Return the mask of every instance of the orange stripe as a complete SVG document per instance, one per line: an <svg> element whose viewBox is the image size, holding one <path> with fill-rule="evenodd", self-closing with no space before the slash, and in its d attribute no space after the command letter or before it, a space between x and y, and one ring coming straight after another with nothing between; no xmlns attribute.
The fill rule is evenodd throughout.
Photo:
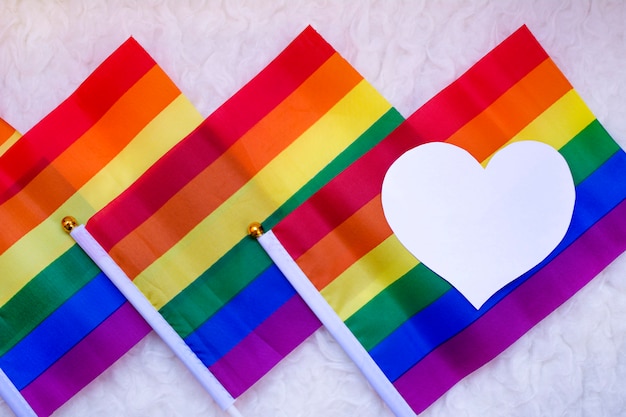
<svg viewBox="0 0 626 417"><path fill-rule="evenodd" d="M41 173L23 190L0 207L0 221L4 224L0 238L0 254L4 253L7 249L57 209L59 205L76 191L55 169L48 168Z"/></svg>
<svg viewBox="0 0 626 417"><path fill-rule="evenodd" d="M392 233L384 217L379 194L356 212L297 259L297 263L320 291L350 266L389 237ZM332 252L333 256L327 256Z"/></svg>
<svg viewBox="0 0 626 417"><path fill-rule="evenodd" d="M90 179L101 170L168 104L180 94L178 90L160 68L154 67L120 98L108 112L88 131L19 192L0 207L0 222L10 225L4 228L0 240L0 254L14 243L48 217Z"/></svg>
<svg viewBox="0 0 626 417"><path fill-rule="evenodd" d="M124 259L125 271L131 278L135 277L180 240L201 221L244 185L257 173L328 111L363 79L339 54L334 54L314 73L290 95L216 160L191 181L141 225L115 245L109 252L114 259ZM132 253L133 257L126 257L123 253ZM163 229L163 224L168 224L167 231Z"/></svg>
<svg viewBox="0 0 626 417"><path fill-rule="evenodd" d="M157 115L181 93L159 66L155 66L142 77L128 93L121 97L117 104L110 109L93 128L88 131L65 152L58 157L53 163L57 170L68 179L78 189L83 185L109 162Z"/></svg>
<svg viewBox="0 0 626 417"><path fill-rule="evenodd" d="M447 141L469 151L479 162L486 159L556 101L573 88L551 60L547 59L534 69L526 76L512 87L486 109L452 135Z"/></svg>
<svg viewBox="0 0 626 417"><path fill-rule="evenodd" d="M4 120L0 119L0 145L1 145L7 140L15 133L15 129L7 123Z"/></svg>

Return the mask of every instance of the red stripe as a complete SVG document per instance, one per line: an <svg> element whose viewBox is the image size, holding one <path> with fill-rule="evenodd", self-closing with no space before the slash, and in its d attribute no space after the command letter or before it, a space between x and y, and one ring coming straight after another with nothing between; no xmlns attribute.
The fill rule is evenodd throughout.
<svg viewBox="0 0 626 417"><path fill-rule="evenodd" d="M124 43L91 74L78 88L73 94L27 133L15 144L0 157L0 205L14 195L92 126L95 121L99 120L114 103L151 68L155 65L154 61L132 37Z"/></svg>
<svg viewBox="0 0 626 417"><path fill-rule="evenodd" d="M526 26L522 26L469 69L466 73L439 93L407 119L407 123L417 126L421 134L433 141L443 141L469 121L479 114L499 97L541 63L549 58L545 51ZM441 101L445 102L446 111L441 111Z"/></svg>
<svg viewBox="0 0 626 417"><path fill-rule="evenodd" d="M230 145L247 131L285 98L331 56L335 51L310 25L299 35L265 68L239 91L227 101L210 116L208 124L212 135L224 143Z"/></svg>
<svg viewBox="0 0 626 417"><path fill-rule="evenodd" d="M385 174L391 164L397 157L412 148L427 141L413 133L409 124L403 123L378 145L346 169L340 176L336 177L272 229L293 258L297 259L322 238L380 193L380 185ZM306 224L307 233L302 233L302 224Z"/></svg>
<svg viewBox="0 0 626 417"><path fill-rule="evenodd" d="M379 194L383 178L390 164L407 150L426 142L445 140L492 103L548 57L546 53L526 27L522 27L485 56L457 80L439 93L415 113L383 141L288 216L273 229L293 259L297 258L366 203ZM301 224L307 224L307 233L301 233Z"/></svg>
<svg viewBox="0 0 626 417"><path fill-rule="evenodd" d="M89 230L106 250L110 250L118 242L148 218L187 183L222 154L238 139L288 96L333 54L334 50L310 26L300 35L273 61L266 68L216 111L200 126L177 146L154 165L144 176L119 197L89 220Z"/></svg>
<svg viewBox="0 0 626 417"><path fill-rule="evenodd" d="M321 326L320 322L304 302L298 295L294 295L266 320L210 368L213 373L234 397L238 397L277 364L281 360Z"/></svg>

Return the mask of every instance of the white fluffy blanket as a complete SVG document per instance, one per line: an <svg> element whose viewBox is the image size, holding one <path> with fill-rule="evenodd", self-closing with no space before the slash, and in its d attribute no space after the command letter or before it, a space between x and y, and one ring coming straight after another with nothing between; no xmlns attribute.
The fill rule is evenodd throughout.
<svg viewBox="0 0 626 417"><path fill-rule="evenodd" d="M253 1L233 0L61 0L50 2L31 0L0 0L0 115L24 133L72 92L94 67L130 35L134 36L152 55L204 115L208 115L269 62L304 26L311 24L389 100L407 117L520 25L527 24L610 133L622 146L626 145L626 3L621 0L408 0L404 1L282 0ZM622 256L583 290L495 360L461 382L422 415L427 416L626 416L626 257ZM319 331L237 401L244 417L323 416L392 416L347 358L324 330ZM220 416L224 415L155 336L151 335L56 413L60 416ZM12 415L0 400L0 416Z"/></svg>

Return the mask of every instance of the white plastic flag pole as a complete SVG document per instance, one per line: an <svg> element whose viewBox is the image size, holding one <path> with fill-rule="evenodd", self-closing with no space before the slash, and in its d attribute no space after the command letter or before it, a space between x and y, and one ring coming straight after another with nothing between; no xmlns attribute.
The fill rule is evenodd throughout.
<svg viewBox="0 0 626 417"><path fill-rule="evenodd" d="M37 417L37 415L2 369L0 369L0 395L9 407L17 417Z"/></svg>
<svg viewBox="0 0 626 417"><path fill-rule="evenodd" d="M256 238L266 252L333 337L364 375L374 389L397 417L412 417L417 416L365 349L331 307L288 253L276 236L270 231L264 233L259 223L250 226L249 231L250 235Z"/></svg>
<svg viewBox="0 0 626 417"><path fill-rule="evenodd" d="M134 284L126 274L115 262L83 225L78 225L75 219L68 216L62 220L63 227L117 288L182 362L223 410L233 417L243 417L234 405L235 400L195 354L178 334Z"/></svg>

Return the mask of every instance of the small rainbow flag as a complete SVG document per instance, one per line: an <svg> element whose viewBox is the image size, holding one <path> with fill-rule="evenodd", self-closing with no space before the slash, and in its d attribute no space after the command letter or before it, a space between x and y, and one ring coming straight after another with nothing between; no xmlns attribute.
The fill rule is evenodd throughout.
<svg viewBox="0 0 626 417"><path fill-rule="evenodd" d="M274 227L272 233L306 276L416 414L421 412L458 381L496 356L576 292L626 249L626 155L604 129L526 27L522 27L416 112L385 139L326 185ZM426 142L445 141L466 149L479 161L484 161L508 143L521 140L542 141L556 148L569 164L576 186L576 202L571 225L564 239L546 260L495 294L480 310L476 310L460 293L409 254L393 234L383 215L380 196L383 178L392 163L406 151Z"/></svg>
<svg viewBox="0 0 626 417"><path fill-rule="evenodd" d="M129 39L97 68L72 95L0 156L0 220L4 225L0 243L0 367L38 415L49 415L119 358L149 332L150 328L95 265L60 227L60 219L70 213L87 219L118 195L161 156L201 122L201 116L156 63L133 39ZM3 126L0 134L5 144L16 136Z"/></svg>
<svg viewBox="0 0 626 417"><path fill-rule="evenodd" d="M247 236L248 224L257 218L274 224L391 132L404 120L334 49L309 26L278 57L187 137L163 157L121 195L93 216L86 224L87 229L235 398L242 393L320 326L319 322L259 246Z"/></svg>

